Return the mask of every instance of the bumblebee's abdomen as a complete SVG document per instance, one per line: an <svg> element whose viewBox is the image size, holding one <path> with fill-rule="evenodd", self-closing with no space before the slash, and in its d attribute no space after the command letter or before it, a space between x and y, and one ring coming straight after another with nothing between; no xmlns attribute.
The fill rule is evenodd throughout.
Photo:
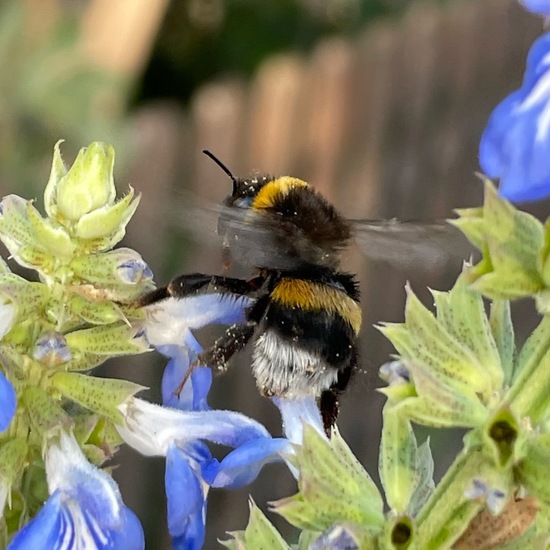
<svg viewBox="0 0 550 550"><path fill-rule="evenodd" d="M260 391L266 395L294 396L308 394L318 396L336 383L339 373L355 366L356 356L356 340L361 322L361 311L358 302L350 296L345 288L334 281L328 283L287 277L280 279L271 294L270 302L262 322L262 332L255 342L253 356L253 369Z"/></svg>

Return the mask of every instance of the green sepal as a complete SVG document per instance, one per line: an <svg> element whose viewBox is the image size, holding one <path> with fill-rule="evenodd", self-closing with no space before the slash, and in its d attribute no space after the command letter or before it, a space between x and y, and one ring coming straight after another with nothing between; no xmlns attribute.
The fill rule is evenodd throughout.
<svg viewBox="0 0 550 550"><path fill-rule="evenodd" d="M454 209L454 211L460 218L447 220L449 223L460 229L470 242L477 248L481 250L485 244L485 236L483 214L483 207L474 207L470 208Z"/></svg>
<svg viewBox="0 0 550 550"><path fill-rule="evenodd" d="M417 478L415 490L410 499L409 506L407 510L409 516L416 517L418 512L432 494L435 488L433 476L434 472L434 463L432 453L430 448L429 439L428 439L418 447L416 458L416 468Z"/></svg>
<svg viewBox="0 0 550 550"><path fill-rule="evenodd" d="M414 386L414 384L410 383L402 382L404 383L396 383L388 385L387 387L378 388L375 390L386 396L390 401L395 402L401 401L411 397L415 397L418 395Z"/></svg>
<svg viewBox="0 0 550 550"><path fill-rule="evenodd" d="M119 267L124 264L131 261L144 262L140 254L133 250L128 248L119 248L114 250L96 254L88 254L75 257L70 263L70 267L73 272L74 276L84 282L89 282L102 287L111 285L116 282L126 285L134 285L141 281L128 282L122 279L119 274Z"/></svg>
<svg viewBox="0 0 550 550"><path fill-rule="evenodd" d="M417 472L417 442L411 424L407 417L399 413L399 409L387 403L383 411L383 424L379 460L379 472L386 499L390 508L398 514L402 514L407 510L419 476Z"/></svg>
<svg viewBox="0 0 550 550"><path fill-rule="evenodd" d="M49 192L48 203L55 202L60 222L64 219L71 223L79 220L86 214L114 202L116 192L113 179L114 151L112 146L99 142L94 142L87 147L80 150L75 161L67 173L58 180L55 186L55 200L53 194Z"/></svg>
<svg viewBox="0 0 550 550"><path fill-rule="evenodd" d="M490 307L490 313L489 320L491 331L499 353L501 367L503 374L503 386L510 385L513 377L515 354L515 341L514 330L511 318L510 303L508 300L493 300Z"/></svg>
<svg viewBox="0 0 550 550"><path fill-rule="evenodd" d="M263 513L251 499L250 502L250 510L249 521L245 530L227 533L234 538L233 540L219 541L225 547L235 550L290 550L290 548L278 532Z"/></svg>
<svg viewBox="0 0 550 550"><path fill-rule="evenodd" d="M125 228L138 207L140 199L140 194L134 200L134 190L130 187L129 193L116 203L112 205L106 206L84 215L77 223L75 229L75 234L79 239L94 240L101 242L101 249L111 248L121 240L125 234Z"/></svg>
<svg viewBox="0 0 550 550"><path fill-rule="evenodd" d="M105 417L101 417L96 425L94 430L87 441L88 443L102 448L106 453L107 457L113 456L119 446L123 444L124 441L115 427L115 423Z"/></svg>
<svg viewBox="0 0 550 550"><path fill-rule="evenodd" d="M74 424L73 430L73 434L80 446L86 444L96 429L97 426L102 417L82 410L72 416Z"/></svg>
<svg viewBox="0 0 550 550"><path fill-rule="evenodd" d="M119 424L123 424L123 418L118 408L121 403L138 392L146 388L126 380L118 379L99 378L76 373L64 372L58 372L51 377L51 385L64 396L98 414L109 418Z"/></svg>
<svg viewBox="0 0 550 550"><path fill-rule="evenodd" d="M550 408L550 350L548 350L537 365L532 371L524 370L518 377L510 391L508 397L510 400L510 407L514 413L518 418L529 417L532 424L536 425L546 417Z"/></svg>
<svg viewBox="0 0 550 550"><path fill-rule="evenodd" d="M484 295L492 299L496 300L500 299L505 300L514 300L529 296L537 295L542 287L540 282L532 274L527 274L521 271L514 273L515 266L511 266L510 268L505 270L492 272L482 276L471 284L471 288Z"/></svg>
<svg viewBox="0 0 550 550"><path fill-rule="evenodd" d="M1 257L0 258L0 280L7 276L13 275L8 265L5 260Z"/></svg>
<svg viewBox="0 0 550 550"><path fill-rule="evenodd" d="M540 251L538 260L539 260L538 266L543 282L546 287L550 287L550 218L548 218L544 225L544 238L543 245Z"/></svg>
<svg viewBox="0 0 550 550"><path fill-rule="evenodd" d="M384 521L382 499L375 484L351 451L335 428L329 441L309 425L305 423L304 428L303 445L297 446L294 460L300 473L298 483L299 493L293 496L274 503L273 509L291 523L299 528L317 531L324 531L334 524L348 521L366 527L380 529Z"/></svg>
<svg viewBox="0 0 550 550"><path fill-rule="evenodd" d="M30 201L27 204L27 214L33 233L35 241L39 246L40 250L44 251L46 254L54 256L57 260L68 261L73 255L75 250L75 246L65 228L61 227L54 227L49 219L43 218Z"/></svg>
<svg viewBox="0 0 550 550"><path fill-rule="evenodd" d="M12 194L7 196L2 199L2 214L0 217L0 238L10 253L20 264L31 268L41 264L39 262L33 264L33 258L42 258L44 255L35 244L32 227L28 217L27 206L28 202L20 197ZM25 253L23 259L22 255L23 250Z"/></svg>
<svg viewBox="0 0 550 550"><path fill-rule="evenodd" d="M550 484L548 479L548 475L550 462L550 434L546 433L544 434L538 434L529 439L525 447L525 457L521 461L516 468L516 473L519 482L527 488L529 494L538 498L548 506L550 506Z"/></svg>
<svg viewBox="0 0 550 550"><path fill-rule="evenodd" d="M63 370L68 372L89 371L105 362L106 358L104 354L83 353L77 350L73 352L73 358L63 364Z"/></svg>
<svg viewBox="0 0 550 550"><path fill-rule="evenodd" d="M54 146L54 150L50 175L44 193L44 203L46 212L49 217L53 219L57 218L57 211L56 202L57 188L59 181L67 174L67 169L63 161L60 150L61 143L63 143L63 140L59 140Z"/></svg>
<svg viewBox="0 0 550 550"><path fill-rule="evenodd" d="M72 332L66 335L66 339L71 350L100 355L111 356L140 353L146 351L148 347L144 339L137 336L138 329L122 323L115 324L99 326L87 329Z"/></svg>
<svg viewBox="0 0 550 550"><path fill-rule="evenodd" d="M418 362L409 364L409 369L418 395L404 400L397 405L400 413L405 415L411 420L418 423L435 427L474 427L484 424L489 414L487 409L479 399L478 395L470 389L464 388L457 388L444 384L434 370L423 364Z"/></svg>
<svg viewBox="0 0 550 550"><path fill-rule="evenodd" d="M473 353L482 369L486 371L491 382L491 390L499 389L502 385L503 373L498 349L491 330L490 322L486 315L482 297L476 292L472 291L468 284L465 273L469 265L465 264L463 271L449 292L445 293L438 292L434 293L437 311L437 319L454 338Z"/></svg>
<svg viewBox="0 0 550 550"><path fill-rule="evenodd" d="M495 412L490 419L483 431L483 438L484 448L490 450L491 458L498 467L503 468L509 466L517 459L516 444L520 431L520 427L518 421L509 408L503 407Z"/></svg>
<svg viewBox="0 0 550 550"><path fill-rule="evenodd" d="M412 364L422 363L445 385L455 388L459 391L466 391L481 394L489 394L492 386L490 377L471 350L462 342L458 340L446 330L445 325L448 321L442 322L424 307L411 290L407 286L407 299L405 311L405 333L403 328L398 328L394 325L386 325L381 328L382 332L390 339L402 357ZM438 297L440 304L443 297Z"/></svg>
<svg viewBox="0 0 550 550"><path fill-rule="evenodd" d="M405 550L411 546L411 543L414 543L414 536L415 528L413 520L409 516L403 515L389 517L389 521L386 521L383 532L381 536L381 547L393 550Z"/></svg>
<svg viewBox="0 0 550 550"><path fill-rule="evenodd" d="M466 235L483 253L482 261L471 269L469 275L472 284L472 288L494 299L513 299L538 293L544 286L539 270L540 266L539 254L543 247L544 235L542 224L534 217L518 210L499 195L490 180L485 179L485 198L481 219L478 212L472 215L467 209L464 222L454 221L455 225L463 230ZM457 211L462 216L463 211Z"/></svg>
<svg viewBox="0 0 550 550"><path fill-rule="evenodd" d="M0 284L0 295L12 303L13 303L16 309L16 321L40 317L43 313L45 307L50 297L50 291L44 283L30 282L19 278L10 282L4 280Z"/></svg>
<svg viewBox="0 0 550 550"><path fill-rule="evenodd" d="M297 543L291 545L292 550L309 550L310 546L321 534L320 532L308 530L301 530Z"/></svg>
<svg viewBox="0 0 550 550"><path fill-rule="evenodd" d="M537 310L541 315L548 315L550 312L550 290L547 286L546 288L539 292L535 296L535 302Z"/></svg>
<svg viewBox="0 0 550 550"><path fill-rule="evenodd" d="M20 477L26 466L28 449L27 443L23 438L8 439L0 445L0 478L6 485L11 487Z"/></svg>
<svg viewBox="0 0 550 550"><path fill-rule="evenodd" d="M87 300L83 297L78 295L73 295L67 302L68 309L79 318L93 325L104 325L125 319L125 315L117 304L109 300L94 302Z"/></svg>
<svg viewBox="0 0 550 550"><path fill-rule="evenodd" d="M478 499L470 499L466 497L467 492L471 487L474 479L484 479L486 473L491 473L492 467L482 452L478 450L473 450L461 454L436 487L433 493L417 515L414 548L425 550L439 550L443 548L451 548L453 542L457 540L469 523L484 506L484 502Z"/></svg>
<svg viewBox="0 0 550 550"><path fill-rule="evenodd" d="M521 384L515 383L516 388L524 384L526 379L530 376L533 370L536 369L542 358L550 348L550 316L544 316L537 327L528 338L521 349L517 358L516 365L514 371L514 383L516 378L521 378Z"/></svg>
<svg viewBox="0 0 550 550"><path fill-rule="evenodd" d="M28 387L24 391L21 397L21 404L29 418L34 430L44 437L50 433L63 427L68 430L72 427L72 420L70 417L51 396L42 389L37 387Z"/></svg>

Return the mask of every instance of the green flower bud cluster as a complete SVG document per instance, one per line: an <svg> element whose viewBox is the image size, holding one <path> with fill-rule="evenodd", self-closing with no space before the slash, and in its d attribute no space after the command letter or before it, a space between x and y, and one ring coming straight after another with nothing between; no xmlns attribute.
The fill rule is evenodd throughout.
<svg viewBox="0 0 550 550"><path fill-rule="evenodd" d="M55 147L51 172L44 196L46 216L42 215L31 201L10 194L0 202L0 238L17 264L36 271L38 282L31 282L12 272L4 261L0 260L0 356L2 371L17 393L17 411L7 430L0 434L0 492L9 491L1 502L10 501L12 507L5 512L3 531L12 532L43 503L47 494L41 454L44 442L61 428L71 429L92 462L98 466L114 452L120 441L113 424L120 421L119 404L142 388L127 381L93 378L85 373L110 357L140 353L148 348L140 330L141 312L131 304L136 297L153 287L151 272L139 254L127 248L112 249L125 235L125 229L139 202L132 189L118 201L113 178L114 152L111 146L96 142L81 151L69 170L62 161L59 142Z"/></svg>
<svg viewBox="0 0 550 550"><path fill-rule="evenodd" d="M530 214L517 210L514 206L499 195L490 180L484 180L485 190L484 206L477 208L457 209L459 218L451 222L461 230L475 247L482 252L482 260L469 270L468 277L471 287L489 298L513 300L518 298L531 296L535 298L540 312L545 314L550 309L550 223L543 224Z"/></svg>

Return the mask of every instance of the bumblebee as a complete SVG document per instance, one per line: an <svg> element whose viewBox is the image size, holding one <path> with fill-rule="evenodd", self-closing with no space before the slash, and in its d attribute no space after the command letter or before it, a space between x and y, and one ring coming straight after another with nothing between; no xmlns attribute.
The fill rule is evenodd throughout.
<svg viewBox="0 0 550 550"><path fill-rule="evenodd" d="M224 201L218 224L218 232L223 238L224 255L227 261L236 261L254 271L254 276L246 280L217 275L194 273L175 278L169 284L142 297L139 305L146 306L170 297L177 299L205 292L220 292L250 297L253 303L246 312L246 322L240 325L231 325L210 348L203 351L197 359L200 364L225 369L229 359L249 342L253 342L252 369L260 394L288 398L311 395L317 398L325 428L328 433L338 416L339 400L357 367L357 339L361 326L358 283L353 275L340 270L340 252L351 237L351 226L323 196L302 180L291 177L257 177L239 180L212 154L205 151L229 176L233 184L233 191Z"/></svg>

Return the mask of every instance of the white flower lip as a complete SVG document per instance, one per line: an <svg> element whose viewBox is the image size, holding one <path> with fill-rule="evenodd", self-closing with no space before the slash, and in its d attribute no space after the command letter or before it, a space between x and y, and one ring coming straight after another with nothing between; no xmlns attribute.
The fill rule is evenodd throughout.
<svg viewBox="0 0 550 550"><path fill-rule="evenodd" d="M118 487L111 477L98 468L90 464L82 452L74 436L62 430L58 441L47 446L45 454L45 462L48 486L51 495L58 489L68 492L73 493L78 485L83 484L89 491L93 486L93 493L101 496L101 503L111 517L115 520L119 518L123 505Z"/></svg>
<svg viewBox="0 0 550 550"><path fill-rule="evenodd" d="M228 324L244 322L245 318L244 309L251 303L250 299L243 297L235 297L231 295L207 294L196 296L192 296L180 299L168 298L158 303L146 307L147 317L146 325L147 333L147 338L150 344L155 346L172 344L180 345L184 342L186 334L189 330L200 328L210 324Z"/></svg>
<svg viewBox="0 0 550 550"><path fill-rule="evenodd" d="M157 405L135 398L131 398L118 407L124 417L125 425L116 425L118 432L128 444L146 456L166 456L170 445L174 443L179 446L198 440L206 440L229 446L237 446L249 440L261 437L271 437L266 429L259 423L237 412L217 410L197 411L183 411Z"/></svg>
<svg viewBox="0 0 550 550"><path fill-rule="evenodd" d="M279 409L281 414L284 434L292 443L301 445L303 440L303 427L305 423L312 425L320 434L325 435L323 423L316 400L313 396L305 396L301 398L286 399L280 398L272 398Z"/></svg>

